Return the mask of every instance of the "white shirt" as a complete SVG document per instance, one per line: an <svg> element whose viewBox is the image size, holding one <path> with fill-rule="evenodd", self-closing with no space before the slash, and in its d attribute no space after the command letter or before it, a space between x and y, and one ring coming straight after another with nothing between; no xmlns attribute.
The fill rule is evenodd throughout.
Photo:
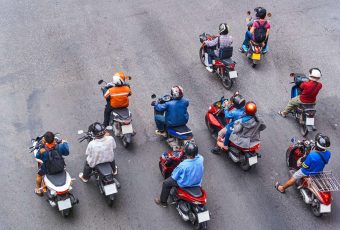
<svg viewBox="0 0 340 230"><path fill-rule="evenodd" d="M92 140L88 145L86 151L87 158L87 162L91 168L93 168L97 165L101 163L112 162L114 159L114 150L116 147L116 143L113 137L111 136L104 136L103 138L97 139Z"/></svg>

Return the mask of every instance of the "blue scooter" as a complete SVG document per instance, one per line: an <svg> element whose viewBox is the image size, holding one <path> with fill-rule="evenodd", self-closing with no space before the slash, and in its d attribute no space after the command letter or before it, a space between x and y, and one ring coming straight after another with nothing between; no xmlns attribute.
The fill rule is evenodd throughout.
<svg viewBox="0 0 340 230"><path fill-rule="evenodd" d="M165 128L166 134L166 140L169 146L175 151L182 149L187 142L189 141L194 142L193 134L191 130L188 126L184 125L182 126L171 127L167 127ZM157 103L165 103L173 99L170 95L163 95L165 96L159 98L155 101L152 102L152 106L153 105ZM160 112L154 109L155 116L156 115L165 115L165 112ZM153 100L157 97L154 93L151 97Z"/></svg>
<svg viewBox="0 0 340 230"><path fill-rule="evenodd" d="M314 131L316 130L315 125L315 115L316 111L315 107L315 103L302 103L292 111L292 114L300 125L300 130L301 134L305 137L310 131ZM300 85L304 82L309 81L308 77L304 74L296 73L291 73L290 76L294 78L294 81L290 83L294 84L291 89L291 98L293 98L297 96L301 93Z"/></svg>

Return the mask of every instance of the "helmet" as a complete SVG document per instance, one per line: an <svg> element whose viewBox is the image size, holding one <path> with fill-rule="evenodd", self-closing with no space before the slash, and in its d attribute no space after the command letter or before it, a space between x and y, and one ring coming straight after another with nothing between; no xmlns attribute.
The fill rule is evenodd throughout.
<svg viewBox="0 0 340 230"><path fill-rule="evenodd" d="M242 95L238 94L239 95L234 96L232 100L232 102L235 108L239 109L244 107L246 101L245 100Z"/></svg>
<svg viewBox="0 0 340 230"><path fill-rule="evenodd" d="M97 137L103 136L105 133L105 129L104 125L100 124L102 123L96 122L92 125L92 130L93 134Z"/></svg>
<svg viewBox="0 0 340 230"><path fill-rule="evenodd" d="M120 86L124 85L124 80L122 78L121 73L123 72L118 72L113 75L112 83L116 86ZM124 75L123 76L124 78Z"/></svg>
<svg viewBox="0 0 340 230"><path fill-rule="evenodd" d="M179 99L183 97L183 88L180 86L173 86L171 89L171 96L175 99Z"/></svg>
<svg viewBox="0 0 340 230"><path fill-rule="evenodd" d="M257 107L255 103L251 101L249 102L247 102L245 106L245 113L248 115L255 115L257 111Z"/></svg>
<svg viewBox="0 0 340 230"><path fill-rule="evenodd" d="M256 17L262 19L264 19L266 16L267 12L265 8L261 7L257 7L253 10L256 12Z"/></svg>
<svg viewBox="0 0 340 230"><path fill-rule="evenodd" d="M219 33L224 35L228 34L229 30L229 26L225 23L221 23L219 26Z"/></svg>
<svg viewBox="0 0 340 230"><path fill-rule="evenodd" d="M184 152L187 156L194 157L198 154L198 148L196 144L192 142L190 142L190 141L186 143L184 147Z"/></svg>
<svg viewBox="0 0 340 230"><path fill-rule="evenodd" d="M316 68L311 68L309 71L309 79L314 81L318 81L320 79L322 75L320 69Z"/></svg>
<svg viewBox="0 0 340 230"><path fill-rule="evenodd" d="M320 133L319 133L315 136L315 140L316 146L318 149L325 150L330 147L330 141L329 137L324 135Z"/></svg>

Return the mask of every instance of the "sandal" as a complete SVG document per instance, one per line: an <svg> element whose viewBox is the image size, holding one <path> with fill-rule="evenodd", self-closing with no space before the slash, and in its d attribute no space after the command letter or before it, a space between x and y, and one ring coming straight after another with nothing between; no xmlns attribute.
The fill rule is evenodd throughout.
<svg viewBox="0 0 340 230"><path fill-rule="evenodd" d="M281 186L283 186L278 182L276 182L274 188L275 186L275 189L281 193L285 193L285 191L281 192L283 191L280 191L278 187Z"/></svg>
<svg viewBox="0 0 340 230"><path fill-rule="evenodd" d="M286 118L287 114L283 113L285 112L279 111L278 110L278 114L284 118Z"/></svg>
<svg viewBox="0 0 340 230"><path fill-rule="evenodd" d="M34 191L35 193L35 194L39 196L43 196L43 192L42 194L41 189L37 188L36 187Z"/></svg>

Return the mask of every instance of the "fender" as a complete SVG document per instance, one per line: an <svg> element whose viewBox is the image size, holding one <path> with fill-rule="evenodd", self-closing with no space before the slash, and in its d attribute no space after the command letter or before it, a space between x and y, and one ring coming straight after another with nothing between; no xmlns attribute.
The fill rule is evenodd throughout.
<svg viewBox="0 0 340 230"><path fill-rule="evenodd" d="M215 117L213 114L208 113L207 115L207 119L210 124L216 127L220 130L221 129L223 129L223 127L220 123Z"/></svg>

